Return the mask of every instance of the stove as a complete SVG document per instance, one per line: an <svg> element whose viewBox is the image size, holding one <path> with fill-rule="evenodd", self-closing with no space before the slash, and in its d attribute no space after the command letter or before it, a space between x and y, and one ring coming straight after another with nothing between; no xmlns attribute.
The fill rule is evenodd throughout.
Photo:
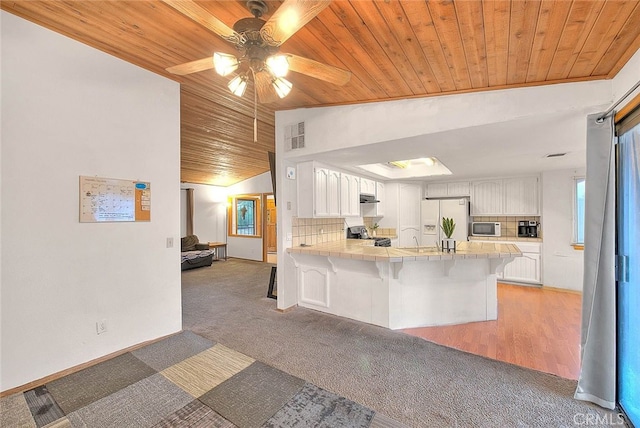
<svg viewBox="0 0 640 428"><path fill-rule="evenodd" d="M369 238L375 240L375 242L374 246L385 247L390 247L391 245L391 240L390 238L374 237L376 238Z"/></svg>
<svg viewBox="0 0 640 428"><path fill-rule="evenodd" d="M347 239L359 239L374 240L374 246L387 247L391 247L391 242L390 238L374 237L369 237L367 230L365 226L352 226L347 229Z"/></svg>

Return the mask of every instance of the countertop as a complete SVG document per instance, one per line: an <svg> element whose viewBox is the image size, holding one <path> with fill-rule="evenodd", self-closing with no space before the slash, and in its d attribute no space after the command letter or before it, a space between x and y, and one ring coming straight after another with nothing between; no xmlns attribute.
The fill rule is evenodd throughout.
<svg viewBox="0 0 640 428"><path fill-rule="evenodd" d="M439 252L435 247L422 247L418 250L414 248L374 247L373 242L354 239L347 239L308 246L300 246L288 248L287 252L294 254L303 254L354 259L359 260L394 262L425 260L441 260L487 258L497 258L518 257L522 255L520 249L515 245L511 244L480 242L458 242L456 253Z"/></svg>

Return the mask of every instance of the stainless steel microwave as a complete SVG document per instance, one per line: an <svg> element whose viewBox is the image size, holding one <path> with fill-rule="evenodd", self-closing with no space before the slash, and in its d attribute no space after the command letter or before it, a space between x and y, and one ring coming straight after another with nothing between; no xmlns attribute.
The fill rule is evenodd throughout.
<svg viewBox="0 0 640 428"><path fill-rule="evenodd" d="M472 222L472 228L471 232L472 236L501 236L501 223L497 222Z"/></svg>

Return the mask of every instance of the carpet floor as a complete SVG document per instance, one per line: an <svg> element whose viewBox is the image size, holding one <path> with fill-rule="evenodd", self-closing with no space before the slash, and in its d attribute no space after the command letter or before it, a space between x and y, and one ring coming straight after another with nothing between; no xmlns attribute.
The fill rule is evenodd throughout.
<svg viewBox="0 0 640 428"><path fill-rule="evenodd" d="M266 297L272 264L230 259L182 273L183 332L35 389L0 399L1 426L50 427L361 427L492 427L570 427L585 421L618 420L613 412L573 399L576 382L555 376L451 349L403 333L302 308L282 313L276 310L276 301Z"/></svg>
<svg viewBox="0 0 640 428"><path fill-rule="evenodd" d="M407 334L298 307L284 313L276 311L276 301L266 297L271 264L234 259L205 268L186 271L182 274L183 308L183 327L211 340L216 341L277 369L413 427L567 427L584 420L617 420L615 414L597 406L574 399L575 381L470 354L435 344ZM279 414L291 416L295 402L290 402Z"/></svg>
<svg viewBox="0 0 640 428"><path fill-rule="evenodd" d="M188 331L183 332L64 377L32 390L6 397L0 401L2 427L45 427L54 428L81 427L118 428L141 427L180 427L184 428L217 427L223 428L282 427L400 427L404 426L387 417L344 397L339 396L245 355Z"/></svg>

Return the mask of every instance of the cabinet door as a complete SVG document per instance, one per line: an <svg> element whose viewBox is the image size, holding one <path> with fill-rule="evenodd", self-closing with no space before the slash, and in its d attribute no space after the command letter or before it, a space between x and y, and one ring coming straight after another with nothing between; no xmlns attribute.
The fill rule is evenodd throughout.
<svg viewBox="0 0 640 428"><path fill-rule="evenodd" d="M460 182L456 183L447 183L447 196L452 197L462 197L470 195L470 187L469 182Z"/></svg>
<svg viewBox="0 0 640 428"><path fill-rule="evenodd" d="M540 284L541 283L540 254L534 253L525 253L523 252L521 257L517 257L511 262L505 266L504 270L503 279L521 282Z"/></svg>
<svg viewBox="0 0 640 428"><path fill-rule="evenodd" d="M502 180L492 180L490 181L484 181L474 182L472 186L471 203L471 209L472 215L502 215L503 211L503 186Z"/></svg>
<svg viewBox="0 0 640 428"><path fill-rule="evenodd" d="M375 181L365 178L361 178L360 187L361 193L370 194L375 195L376 192L376 188Z"/></svg>
<svg viewBox="0 0 640 428"><path fill-rule="evenodd" d="M328 172L327 195L327 203L328 215L332 217L340 217L340 173L335 171L329 170Z"/></svg>
<svg viewBox="0 0 640 428"><path fill-rule="evenodd" d="M384 203L385 197L385 190L384 183L377 182L376 185L376 199L380 201L376 205L376 212L377 216L383 216L384 214L385 202Z"/></svg>
<svg viewBox="0 0 640 428"><path fill-rule="evenodd" d="M359 177L347 174L341 174L340 185L340 193L341 197L340 202L340 210L342 216L359 216L360 207L359 200Z"/></svg>
<svg viewBox="0 0 640 428"><path fill-rule="evenodd" d="M524 177L520 178L512 178L504 180L504 214L509 215L539 215L539 208L538 177Z"/></svg>
<svg viewBox="0 0 640 428"><path fill-rule="evenodd" d="M427 184L426 195L427 198L448 197L448 187L447 183L431 183Z"/></svg>
<svg viewBox="0 0 640 428"><path fill-rule="evenodd" d="M314 216L323 217L329 216L328 190L329 184L329 170L325 168L314 168Z"/></svg>

